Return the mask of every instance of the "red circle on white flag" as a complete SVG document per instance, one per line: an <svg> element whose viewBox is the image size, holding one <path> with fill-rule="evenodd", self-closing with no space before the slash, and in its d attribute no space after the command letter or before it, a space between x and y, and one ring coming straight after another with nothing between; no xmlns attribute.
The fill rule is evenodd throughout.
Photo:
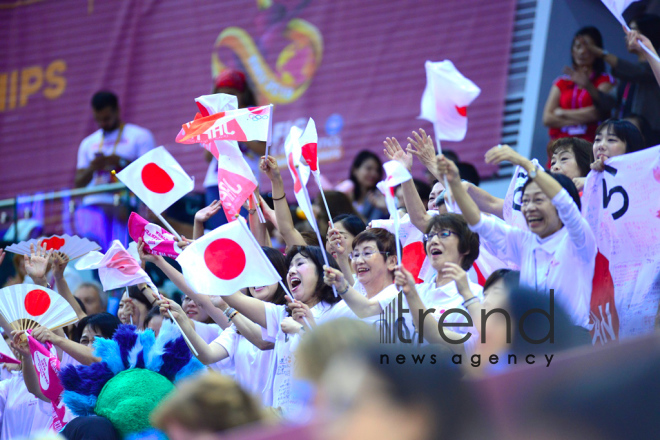
<svg viewBox="0 0 660 440"><path fill-rule="evenodd" d="M238 243L228 238L222 238L214 241L207 246L204 252L204 260L207 267L215 276L223 280L230 280L235 278L241 274L245 268L246 264L246 256L244 251Z"/></svg>
<svg viewBox="0 0 660 440"><path fill-rule="evenodd" d="M27 293L24 302L25 308L28 313L33 316L38 316L42 315L49 309L51 302L50 297L46 291L36 289Z"/></svg>
<svg viewBox="0 0 660 440"><path fill-rule="evenodd" d="M143 183L148 190L160 194L164 194L170 191L174 188L174 183L172 179L168 174L168 173L155 163L148 163L142 168L141 177Z"/></svg>

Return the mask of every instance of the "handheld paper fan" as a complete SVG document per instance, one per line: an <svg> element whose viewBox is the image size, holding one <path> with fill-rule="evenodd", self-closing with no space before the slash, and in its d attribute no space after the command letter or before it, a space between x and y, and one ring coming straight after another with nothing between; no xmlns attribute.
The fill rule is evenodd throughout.
<svg viewBox="0 0 660 440"><path fill-rule="evenodd" d="M14 354L13 353L5 341L3 337L0 337L0 363L11 363L20 364L21 362L14 358Z"/></svg>
<svg viewBox="0 0 660 440"><path fill-rule="evenodd" d="M66 234L61 236L55 235L47 238L43 237L38 239L33 239L8 246L5 250L11 252L22 255L30 255L30 245L38 246L40 242L46 244L46 250L53 249L63 253L69 257L69 260L74 260L92 251L99 250L101 247L96 243L85 238L81 238L77 236L71 236Z"/></svg>
<svg viewBox="0 0 660 440"><path fill-rule="evenodd" d="M0 290L0 312L15 330L23 330L32 329L41 326L54 330L77 322L78 318L74 310L66 300L52 290L33 284L21 284L7 287Z"/></svg>

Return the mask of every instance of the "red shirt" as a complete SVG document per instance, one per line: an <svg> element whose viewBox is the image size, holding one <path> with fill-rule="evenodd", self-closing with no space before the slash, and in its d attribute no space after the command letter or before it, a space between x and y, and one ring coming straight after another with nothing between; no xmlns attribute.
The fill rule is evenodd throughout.
<svg viewBox="0 0 660 440"><path fill-rule="evenodd" d="M588 107L593 105L592 98L586 90L578 86L566 75L562 75L552 84L559 88L560 92L559 103L559 107L563 109L578 109ZM599 122L592 123L558 128L553 127L549 129L549 135L552 140L563 137L578 137L593 143L595 136L595 132ZM592 77L591 81L597 89L600 84L609 82L614 85L614 78L605 72L596 77Z"/></svg>

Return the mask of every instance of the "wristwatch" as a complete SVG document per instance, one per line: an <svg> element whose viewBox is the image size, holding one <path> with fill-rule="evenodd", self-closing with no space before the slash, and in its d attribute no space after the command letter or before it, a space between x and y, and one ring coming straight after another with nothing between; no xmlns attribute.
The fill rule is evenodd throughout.
<svg viewBox="0 0 660 440"><path fill-rule="evenodd" d="M528 175L532 180L536 178L537 174L538 165L534 162L532 162L533 166L533 169L529 171Z"/></svg>

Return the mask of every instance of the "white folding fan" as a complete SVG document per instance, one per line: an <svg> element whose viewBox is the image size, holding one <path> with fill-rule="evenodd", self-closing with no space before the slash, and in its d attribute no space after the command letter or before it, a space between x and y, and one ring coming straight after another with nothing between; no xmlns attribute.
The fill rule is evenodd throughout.
<svg viewBox="0 0 660 440"><path fill-rule="evenodd" d="M78 318L75 311L68 302L54 291L34 284L19 284L0 289L0 313L7 320L14 330L23 330L32 329L41 326L54 330L77 322Z"/></svg>
<svg viewBox="0 0 660 440"><path fill-rule="evenodd" d="M0 336L0 363L11 363L20 364L21 362L15 358L13 353L6 342L3 337Z"/></svg>
<svg viewBox="0 0 660 440"><path fill-rule="evenodd" d="M81 238L77 236L66 235L54 235L48 238L42 237L38 239L32 239L8 246L4 250L22 255L30 255L30 245L32 244L36 247L40 243L46 243L46 250L53 249L68 256L70 260L74 260L92 251L100 250L100 246L96 243L85 238Z"/></svg>

